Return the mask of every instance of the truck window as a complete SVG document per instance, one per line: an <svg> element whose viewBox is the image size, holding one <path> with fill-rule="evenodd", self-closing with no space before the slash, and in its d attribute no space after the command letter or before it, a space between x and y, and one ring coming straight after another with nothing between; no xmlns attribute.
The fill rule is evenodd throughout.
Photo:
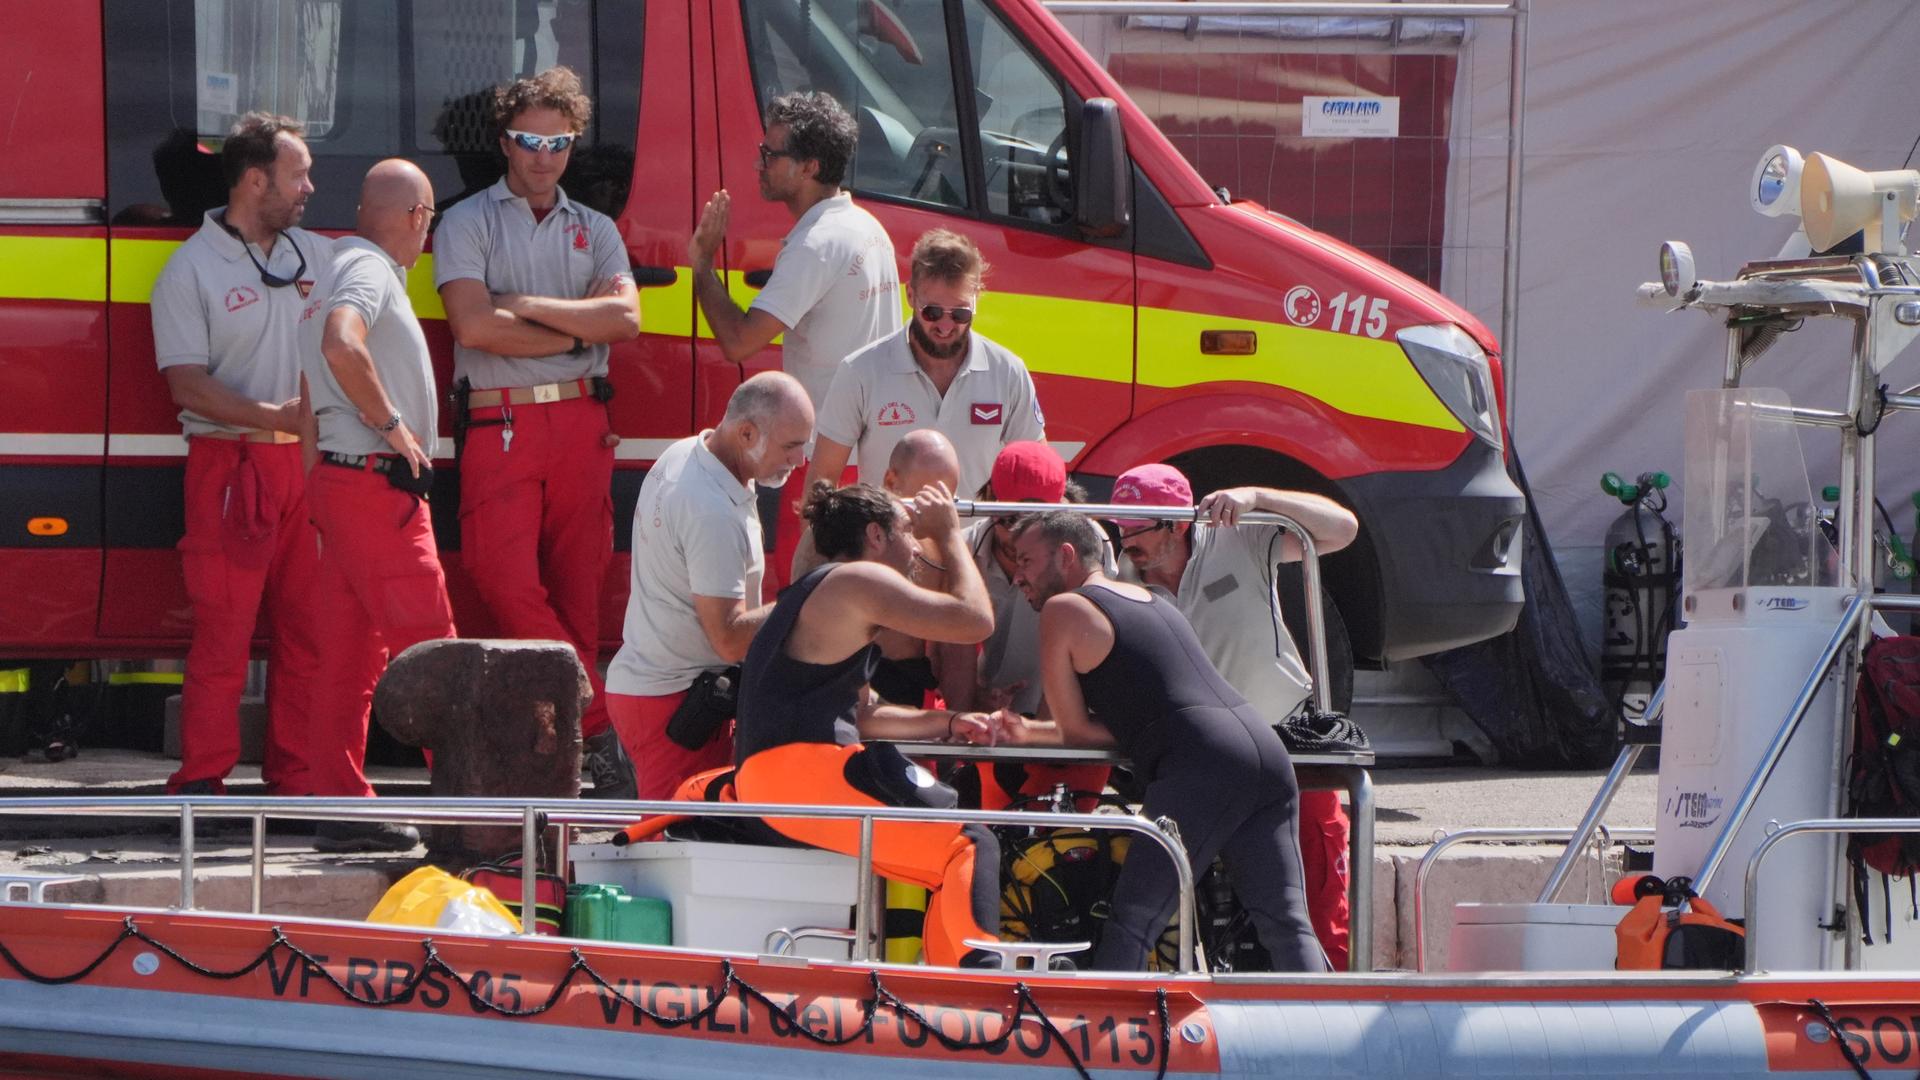
<svg viewBox="0 0 1920 1080"><path fill-rule="evenodd" d="M761 108L784 93L815 89L833 95L856 117L861 133L848 184L858 193L981 211L1029 223L1060 225L1071 217L1064 92L1048 71L981 0L958 0L965 32L979 131L962 136L946 20L948 0L742 0L751 67ZM985 183L980 197L969 200L967 179L972 161L978 161Z"/></svg>
<svg viewBox="0 0 1920 1080"><path fill-rule="evenodd" d="M1065 224L1071 217L1071 178L1068 166L1067 105L1061 87L1018 38L979 0L961 0L980 112L980 147L984 167L987 210L995 214L1052 225Z"/></svg>
<svg viewBox="0 0 1920 1080"><path fill-rule="evenodd" d="M758 101L763 112L775 97L799 91L823 91L838 100L855 118L861 131L847 186L862 193L951 207L967 206L965 174L957 127L951 60L942 0L744 0L743 11L750 61Z"/></svg>
<svg viewBox="0 0 1920 1080"><path fill-rule="evenodd" d="M616 216L624 205L632 174L644 0L419 0L403 5L324 0L195 0L191 3L107 5L111 212L117 224L190 224L225 198L216 155L221 138L239 116L257 108L302 120L314 159L315 188L303 225L318 228L352 228L360 178L372 163L389 155L410 158L429 172L442 207L492 183L502 172L491 124L491 90L499 83L562 63L575 69L596 99L595 117L563 180L572 196Z"/></svg>

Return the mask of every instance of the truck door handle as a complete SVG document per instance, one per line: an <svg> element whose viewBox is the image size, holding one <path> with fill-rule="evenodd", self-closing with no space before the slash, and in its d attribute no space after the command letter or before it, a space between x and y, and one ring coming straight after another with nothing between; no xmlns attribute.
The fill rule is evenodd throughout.
<svg viewBox="0 0 1920 1080"><path fill-rule="evenodd" d="M772 271L771 269L759 269L745 272L743 278L746 284L755 288L764 288L770 279Z"/></svg>
<svg viewBox="0 0 1920 1080"><path fill-rule="evenodd" d="M660 267L644 265L635 265L630 268L636 287L642 288L671 286L677 279L677 273L672 267Z"/></svg>

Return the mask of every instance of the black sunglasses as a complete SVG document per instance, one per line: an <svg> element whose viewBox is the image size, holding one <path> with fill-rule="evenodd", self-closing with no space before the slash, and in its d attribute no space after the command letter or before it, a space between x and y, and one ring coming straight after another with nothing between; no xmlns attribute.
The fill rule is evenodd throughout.
<svg viewBox="0 0 1920 1080"><path fill-rule="evenodd" d="M1169 521L1161 521L1145 526L1129 531L1120 531L1119 540L1123 543L1131 539L1158 531L1171 529L1173 523Z"/></svg>
<svg viewBox="0 0 1920 1080"><path fill-rule="evenodd" d="M798 159L791 149L779 149L770 147L762 142L758 147L759 164L764 168L772 158L785 157Z"/></svg>
<svg viewBox="0 0 1920 1080"><path fill-rule="evenodd" d="M304 254L290 236L280 233L281 237L292 246L298 259L298 265L291 276L285 278L272 274L253 253L252 245L246 243L244 239L241 240L243 248L258 272L262 284L270 288L282 288L294 285L306 273L307 263Z"/></svg>
<svg viewBox="0 0 1920 1080"><path fill-rule="evenodd" d="M919 314L924 321L930 323L937 323L944 317L950 316L957 325L967 325L973 320L974 310L970 307L960 307L944 308L939 305L929 304L919 309Z"/></svg>

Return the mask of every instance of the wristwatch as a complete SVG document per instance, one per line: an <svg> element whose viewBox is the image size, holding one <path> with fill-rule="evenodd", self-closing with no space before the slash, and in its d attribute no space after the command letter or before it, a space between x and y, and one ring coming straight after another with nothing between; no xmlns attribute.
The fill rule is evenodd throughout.
<svg viewBox="0 0 1920 1080"><path fill-rule="evenodd" d="M398 411L394 411L390 416L385 423L379 426L376 430L383 435L390 433L396 429L402 422L402 416Z"/></svg>
<svg viewBox="0 0 1920 1080"><path fill-rule="evenodd" d="M572 346L568 351L569 355L577 356L585 351L586 345L581 337L575 335Z"/></svg>

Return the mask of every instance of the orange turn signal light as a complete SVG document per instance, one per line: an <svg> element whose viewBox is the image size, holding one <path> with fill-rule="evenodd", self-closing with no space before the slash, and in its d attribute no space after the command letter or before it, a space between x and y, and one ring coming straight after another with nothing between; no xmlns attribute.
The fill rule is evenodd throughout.
<svg viewBox="0 0 1920 1080"><path fill-rule="evenodd" d="M69 530L69 524L67 519L58 517L35 517L29 519L27 523L27 529L30 535L44 537L55 537L65 535Z"/></svg>
<svg viewBox="0 0 1920 1080"><path fill-rule="evenodd" d="M1239 356L1254 355L1257 350L1257 333L1249 330L1203 330L1201 334L1201 352L1205 355L1234 355Z"/></svg>

